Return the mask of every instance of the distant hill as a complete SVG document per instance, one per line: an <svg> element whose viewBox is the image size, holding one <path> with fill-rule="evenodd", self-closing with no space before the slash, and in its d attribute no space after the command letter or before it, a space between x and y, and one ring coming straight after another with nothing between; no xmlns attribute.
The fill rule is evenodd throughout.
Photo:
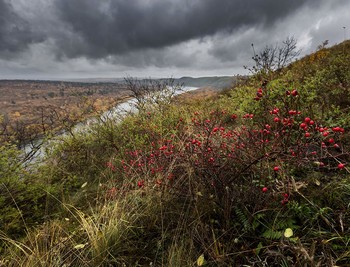
<svg viewBox="0 0 350 267"><path fill-rule="evenodd" d="M185 76L187 77L176 78L175 83L183 84L184 86L193 87L208 87L219 90L227 88L232 87L232 84L236 82L238 76L223 76L201 77L195 78ZM59 83L76 84L80 84L83 86L87 84L92 84L90 85L99 84L124 84L124 78L83 78L79 79L75 79L51 80L46 81L42 80L16 80L17 83L21 81L26 82L47 83L54 84ZM0 80L4 82L10 82L13 80ZM137 77L134 79L138 79Z"/></svg>
<svg viewBox="0 0 350 267"><path fill-rule="evenodd" d="M82 78L78 79L79 78L75 79L66 79L63 81L71 82L88 83L122 83L124 82L124 78Z"/></svg>
<svg viewBox="0 0 350 267"><path fill-rule="evenodd" d="M237 78L234 76L215 76L213 77L201 77L197 78L189 77L182 77L178 79L176 79L176 83L177 82L184 84L184 86L195 87L211 87L217 89L223 89L229 87L235 82Z"/></svg>
<svg viewBox="0 0 350 267"><path fill-rule="evenodd" d="M182 77L174 80L176 81L174 82L182 84L185 86L194 87L210 87L216 89L223 89L229 87L236 81L237 77L235 76L219 76L205 77L201 77L195 78L185 76L187 77ZM71 82L92 83L123 83L125 79L121 78L92 78L88 79L76 79L66 80Z"/></svg>

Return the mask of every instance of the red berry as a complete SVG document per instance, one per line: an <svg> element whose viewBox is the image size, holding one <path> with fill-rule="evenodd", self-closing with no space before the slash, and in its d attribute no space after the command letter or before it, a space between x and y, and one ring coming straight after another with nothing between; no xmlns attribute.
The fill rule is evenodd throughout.
<svg viewBox="0 0 350 267"><path fill-rule="evenodd" d="M279 110L278 108L274 108L272 112L272 114L278 114Z"/></svg>
<svg viewBox="0 0 350 267"><path fill-rule="evenodd" d="M344 133L344 129L340 127L334 127L331 129L335 132L339 132Z"/></svg>
<svg viewBox="0 0 350 267"><path fill-rule="evenodd" d="M137 186L140 188L144 186L144 180L139 181L137 182Z"/></svg>
<svg viewBox="0 0 350 267"><path fill-rule="evenodd" d="M274 123L275 121L276 123L280 121L281 120L277 117L275 117L274 119Z"/></svg>
<svg viewBox="0 0 350 267"><path fill-rule="evenodd" d="M276 166L272 169L275 171L279 171L280 169L280 167L278 166Z"/></svg>
<svg viewBox="0 0 350 267"><path fill-rule="evenodd" d="M301 123L300 126L302 128L306 128L307 127L306 123Z"/></svg>
<svg viewBox="0 0 350 267"><path fill-rule="evenodd" d="M308 132L306 132L305 135L306 138L310 137L312 135Z"/></svg>
<svg viewBox="0 0 350 267"><path fill-rule="evenodd" d="M298 91L296 90L294 90L290 93L294 96L297 96L298 95Z"/></svg>
<svg viewBox="0 0 350 267"><path fill-rule="evenodd" d="M304 120L305 123L310 123L311 119L308 117L307 116Z"/></svg>
<svg viewBox="0 0 350 267"><path fill-rule="evenodd" d="M158 149L160 150L164 151L162 150L167 150L167 146L165 145L164 145Z"/></svg>
<svg viewBox="0 0 350 267"><path fill-rule="evenodd" d="M346 164L340 163L338 165L338 169L344 169L345 165Z"/></svg>
<svg viewBox="0 0 350 267"><path fill-rule="evenodd" d="M267 187L263 187L262 189L262 193L263 191L264 193L268 191L268 188Z"/></svg>
<svg viewBox="0 0 350 267"><path fill-rule="evenodd" d="M335 142L333 138L329 138L328 142L330 143L334 143Z"/></svg>

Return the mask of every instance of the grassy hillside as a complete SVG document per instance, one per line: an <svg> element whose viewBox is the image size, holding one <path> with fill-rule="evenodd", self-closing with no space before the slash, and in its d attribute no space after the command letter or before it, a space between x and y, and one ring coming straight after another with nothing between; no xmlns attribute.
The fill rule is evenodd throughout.
<svg viewBox="0 0 350 267"><path fill-rule="evenodd" d="M346 266L350 264L349 242L350 238L350 222L349 125L350 41L328 49L324 48L276 72L258 73L230 90L204 99L182 97L170 102L158 102L156 108L144 105L137 115L130 115L119 124L113 117L94 126L87 132L76 133L48 147L45 162L25 169L19 162L20 154L9 144L1 147L0 160L1 185L0 190L1 264L5 266L297 266Z"/></svg>

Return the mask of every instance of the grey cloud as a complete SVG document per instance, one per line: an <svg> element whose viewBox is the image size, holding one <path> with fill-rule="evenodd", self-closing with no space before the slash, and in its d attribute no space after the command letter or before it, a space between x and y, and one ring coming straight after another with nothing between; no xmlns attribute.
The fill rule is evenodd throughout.
<svg viewBox="0 0 350 267"><path fill-rule="evenodd" d="M259 51L267 45L278 45L289 36L293 36L301 44L302 56L316 50L314 49L326 39L330 40L330 45L343 40L342 35L342 28L343 24L349 23L350 11L350 2L345 0L339 0L335 1L321 1L315 6L309 5L296 11L278 22L272 27L267 27L263 28L261 24L254 27L242 28L231 35L220 34L215 37L214 44L207 52L222 62L235 62L235 64L248 65L252 65L251 58L253 55L251 44L254 43L255 51Z"/></svg>
<svg viewBox="0 0 350 267"><path fill-rule="evenodd" d="M103 1L97 0L56 0L55 5L59 16L71 33L65 38L56 38L58 48L67 57L75 57L84 56L94 58L100 58L109 55L116 55L135 50L166 47L192 39L205 37L220 32L232 32L244 26L262 25L266 27L272 26L276 22L305 5L315 5L320 1L314 0L295 0L291 1L259 0L244 1L232 0L185 0L181 1L167 0L158 0L150 1L146 4L141 0L132 1L128 0Z"/></svg>
<svg viewBox="0 0 350 267"><path fill-rule="evenodd" d="M242 73L242 65L249 65L252 55L251 42L258 50L268 44L274 44L293 34L305 48L303 52L309 52L326 39L343 41L342 26L347 26L349 38L350 26L345 24L349 22L350 0L178 0L0 0L0 75L5 76L9 73L31 75L28 70L35 76L41 73L49 75L86 75L96 73L128 72L133 73L165 73L170 70L169 75L182 72L184 76L196 73L219 75Z"/></svg>
<svg viewBox="0 0 350 267"><path fill-rule="evenodd" d="M31 29L30 24L14 12L13 8L9 2L5 0L0 0L0 55L6 56L7 54L11 54L25 49L32 43L40 42L44 40L43 36L35 32Z"/></svg>

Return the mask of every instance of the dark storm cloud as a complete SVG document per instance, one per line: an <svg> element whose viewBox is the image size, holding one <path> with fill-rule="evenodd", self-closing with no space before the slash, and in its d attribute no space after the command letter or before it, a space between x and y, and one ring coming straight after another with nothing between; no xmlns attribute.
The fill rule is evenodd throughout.
<svg viewBox="0 0 350 267"><path fill-rule="evenodd" d="M260 52L266 45L279 46L288 37L294 37L297 41L298 48L301 48L301 56L315 51L316 47L326 40L330 40L330 44L334 44L335 41L343 41L342 34L344 24L349 23L350 12L350 2L347 0L325 1L321 0L317 3L306 5L301 9L299 9L280 20L271 27L264 27L260 23L252 27L241 28L232 35L219 34L213 42L215 45L208 49L208 53L221 62L236 62L240 61L242 66L247 64L246 60L250 60L254 52L251 46L253 43L255 51Z"/></svg>
<svg viewBox="0 0 350 267"><path fill-rule="evenodd" d="M291 1L257 0L245 1L239 0L185 0L181 1L167 0L155 0L151 1L139 0L104 0L56 0L55 5L59 16L69 31L65 38L56 38L56 43L60 52L67 57L75 57L84 56L94 58L100 58L109 55L117 55L131 51L152 48L159 48L168 46L192 39L208 36L220 32L232 32L243 26L261 25L268 27L305 5L317 5L320 0L295 0Z"/></svg>
<svg viewBox="0 0 350 267"><path fill-rule="evenodd" d="M178 75L228 75L242 72L242 65L249 65L252 55L252 42L257 51L268 45L279 43L288 36L295 36L304 53L312 52L322 41L329 39L331 44L344 40L344 25L349 35L350 0L165 0L0 0L0 78L32 76L49 77L83 75L113 75L121 72L140 76Z"/></svg>
<svg viewBox="0 0 350 267"><path fill-rule="evenodd" d="M13 8L9 2L5 0L0 0L0 54L10 54L25 49L29 44L43 41L43 38L36 33L32 31L29 24L14 12Z"/></svg>

